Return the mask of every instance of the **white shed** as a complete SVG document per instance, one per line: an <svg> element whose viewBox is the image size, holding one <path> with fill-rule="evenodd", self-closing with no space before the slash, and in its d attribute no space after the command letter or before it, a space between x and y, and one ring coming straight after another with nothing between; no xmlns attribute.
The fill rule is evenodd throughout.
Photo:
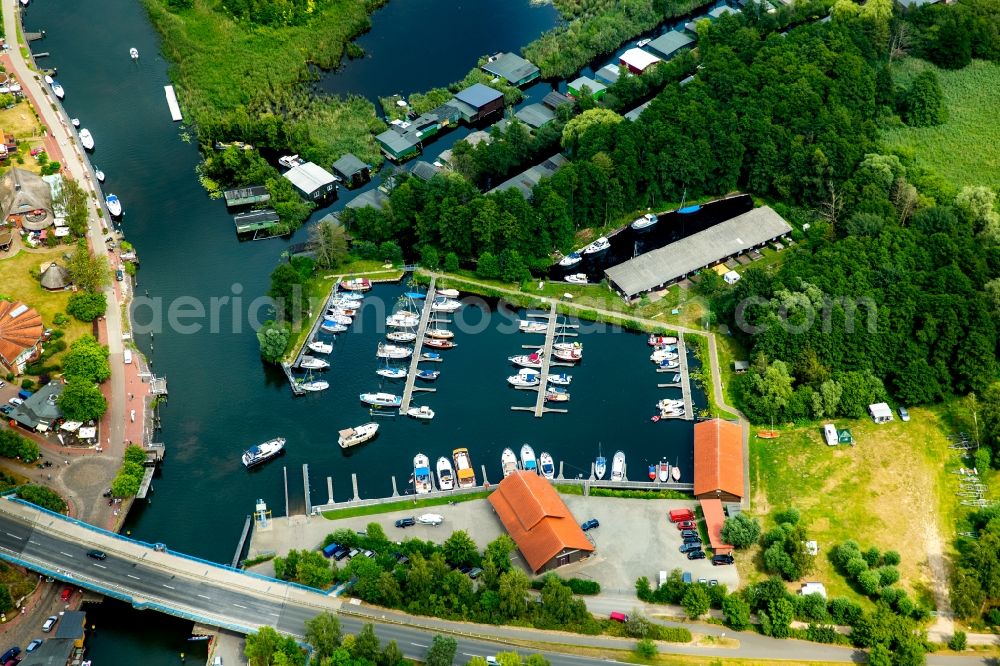
<svg viewBox="0 0 1000 666"><path fill-rule="evenodd" d="M827 599L827 593L824 584L820 582L806 582L801 586L800 594L804 596L811 594L819 594L823 599Z"/></svg>
<svg viewBox="0 0 1000 666"><path fill-rule="evenodd" d="M726 283L732 285L739 281L741 277L736 271L730 270L723 275L723 278Z"/></svg>
<svg viewBox="0 0 1000 666"><path fill-rule="evenodd" d="M839 443L837 430L833 424L826 424L823 426L824 434L824 438L828 446L835 446Z"/></svg>
<svg viewBox="0 0 1000 666"><path fill-rule="evenodd" d="M869 405L868 410L874 422L879 423L886 423L893 420L892 410L885 402Z"/></svg>

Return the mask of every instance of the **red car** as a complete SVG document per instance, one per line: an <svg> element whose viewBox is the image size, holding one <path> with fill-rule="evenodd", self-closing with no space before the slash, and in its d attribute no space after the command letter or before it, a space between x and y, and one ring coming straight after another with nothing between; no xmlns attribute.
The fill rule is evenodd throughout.
<svg viewBox="0 0 1000 666"><path fill-rule="evenodd" d="M678 530L692 530L697 528L695 522L689 520L687 521L683 521L675 524Z"/></svg>
<svg viewBox="0 0 1000 666"><path fill-rule="evenodd" d="M35 148L30 151L31 156L35 157L36 156L46 151L45 150L44 148Z"/></svg>
<svg viewBox="0 0 1000 666"><path fill-rule="evenodd" d="M65 602L69 601L74 591L72 587L67 586L62 589L61 594L61 600Z"/></svg>

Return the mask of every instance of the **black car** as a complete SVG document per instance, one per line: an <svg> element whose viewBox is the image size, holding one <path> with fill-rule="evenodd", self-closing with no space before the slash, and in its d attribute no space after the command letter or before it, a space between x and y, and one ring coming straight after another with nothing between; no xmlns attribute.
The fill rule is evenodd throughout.
<svg viewBox="0 0 1000 666"><path fill-rule="evenodd" d="M103 551L97 550L90 550L85 554L90 558L98 560L103 560L107 559L107 555Z"/></svg>
<svg viewBox="0 0 1000 666"><path fill-rule="evenodd" d="M337 561L344 559L349 553L350 549L344 546L339 546L332 552L332 557Z"/></svg>
<svg viewBox="0 0 1000 666"><path fill-rule="evenodd" d="M590 519L582 524L581 528L584 532L594 528L597 528L601 525L597 519Z"/></svg>
<svg viewBox="0 0 1000 666"><path fill-rule="evenodd" d="M686 553L697 550L700 550L702 546L700 543L683 543L679 548L679 552Z"/></svg>
<svg viewBox="0 0 1000 666"><path fill-rule="evenodd" d="M696 536L694 537L690 537L682 539L682 543L687 544L702 544L701 538Z"/></svg>
<svg viewBox="0 0 1000 666"><path fill-rule="evenodd" d="M20 655L21 649L17 646L12 647L0 657L0 664L6 663L6 662L15 658L19 653Z"/></svg>
<svg viewBox="0 0 1000 666"><path fill-rule="evenodd" d="M680 533L682 538L693 537L698 537L699 535L698 530L684 530Z"/></svg>
<svg viewBox="0 0 1000 666"><path fill-rule="evenodd" d="M411 526L415 526L416 522L415 518L411 517L406 517L395 521L395 527L400 528L405 528Z"/></svg>
<svg viewBox="0 0 1000 666"><path fill-rule="evenodd" d="M459 568L460 573L464 574L465 575L472 571L473 567L466 565L463 566Z"/></svg>
<svg viewBox="0 0 1000 666"><path fill-rule="evenodd" d="M706 558L705 552L699 548L698 550L694 550L687 553L687 558L690 560L697 560Z"/></svg>
<svg viewBox="0 0 1000 666"><path fill-rule="evenodd" d="M712 557L712 564L716 566L723 565L730 565L734 564L734 557L729 554L717 554Z"/></svg>
<svg viewBox="0 0 1000 666"><path fill-rule="evenodd" d="M0 407L0 411L4 414L9 415L14 411L14 407L12 405L6 404L1 406Z"/></svg>

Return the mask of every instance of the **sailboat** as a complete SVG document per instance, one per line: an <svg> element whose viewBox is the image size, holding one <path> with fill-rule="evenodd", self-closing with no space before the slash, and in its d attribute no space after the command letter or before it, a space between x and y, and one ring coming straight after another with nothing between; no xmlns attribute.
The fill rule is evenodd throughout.
<svg viewBox="0 0 1000 666"><path fill-rule="evenodd" d="M671 477L674 482L679 482L681 478L681 473L679 468L676 464L671 467Z"/></svg>
<svg viewBox="0 0 1000 666"><path fill-rule="evenodd" d="M598 480L600 480L604 478L606 471L607 462L605 457L602 455L600 445L599 443L599 453L595 461L595 475Z"/></svg>

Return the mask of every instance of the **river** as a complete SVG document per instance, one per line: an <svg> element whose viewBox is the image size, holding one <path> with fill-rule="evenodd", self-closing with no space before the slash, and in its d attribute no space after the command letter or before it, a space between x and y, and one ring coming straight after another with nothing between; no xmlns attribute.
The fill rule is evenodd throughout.
<svg viewBox="0 0 1000 666"><path fill-rule="evenodd" d="M629 455L631 478L642 478L645 460L677 461L690 481L690 422L649 422L659 391L643 337L626 332L584 332L585 361L574 373L568 414L550 414L541 419L508 409L513 404L529 404L529 395L508 389L504 377L515 372L505 360L531 339L499 330L506 318L494 315L481 333L458 332L459 347L446 353L437 394L417 400L432 405L440 416L428 425L401 418L384 421L380 438L345 457L336 445L336 430L370 420L356 394L379 389L374 356L380 307L366 306L359 329L338 342L328 374L334 388L323 394L294 399L282 374L261 362L246 305L268 288L268 277L289 241L239 243L222 201L208 199L195 177L198 149L170 119L163 94L168 65L159 54L159 40L139 3L123 0L64 2L36 0L26 12L25 27L46 30L44 67L57 67L67 110L93 132L97 146L92 161L107 173L106 191L118 194L126 208L123 227L142 260L135 294L149 300L135 312L139 325L154 324L155 336L138 332L135 342L151 358L153 371L168 379L170 394L156 438L167 445L167 457L150 503L137 506L126 526L133 536L228 564L245 518L257 498L264 498L277 516L284 513L283 467L287 467L294 509L302 506L302 463L311 465L313 502L326 501L325 476L333 476L336 500L347 499L351 472L359 476L362 497L388 495L393 474L403 489L418 450L434 458L461 444L469 447L476 465L487 464L493 481L499 478L500 449L528 441L566 463L566 475L585 474L600 445L608 459L619 447ZM90 642L95 664L175 661L191 625L112 605L94 613L100 629ZM375 46L392 40L381 34L379 25L407 20L408 3L394 1L377 14L375 27L361 42L380 57L347 64L342 82L366 66L364 79L398 75L398 60ZM525 0L517 0L521 11L488 26L496 41L471 51L515 48L549 26ZM208 309L213 298L220 304L221 324L190 329L156 325L156 317L199 303ZM287 455L249 474L238 459L245 447L279 434L289 440ZM456 52L454 68L427 66L415 88L444 85L467 71L476 57ZM456 1L425 4L448 17L451 34L468 34L483 22L468 11L450 12ZM393 304L404 285L379 286L367 302ZM497 303L473 302L463 314L472 328ZM130 46L141 51L137 63L128 58ZM302 230L290 241L305 240Z"/></svg>

